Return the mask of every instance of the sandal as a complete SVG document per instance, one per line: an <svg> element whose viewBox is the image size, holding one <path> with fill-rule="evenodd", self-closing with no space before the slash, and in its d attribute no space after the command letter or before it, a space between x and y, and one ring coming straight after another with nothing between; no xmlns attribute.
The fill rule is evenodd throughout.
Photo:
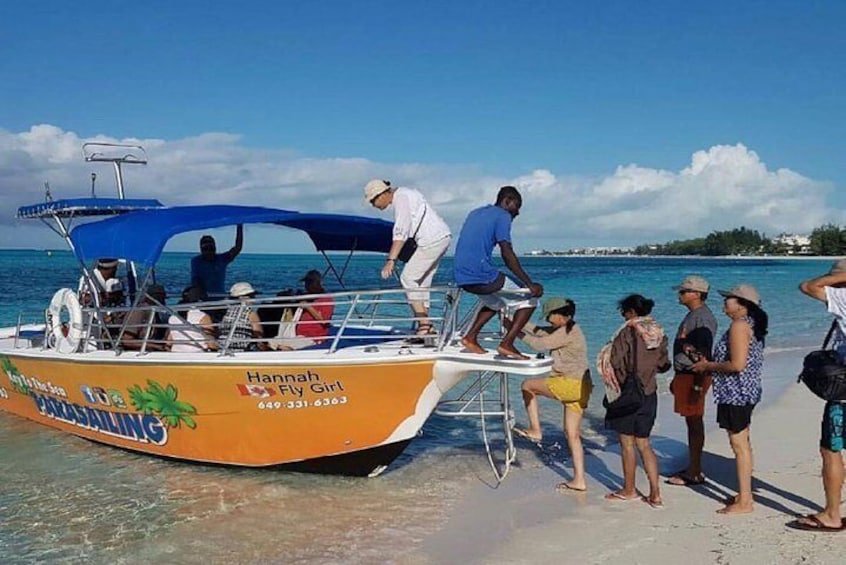
<svg viewBox="0 0 846 565"><path fill-rule="evenodd" d="M687 487L705 484L705 478L703 474L700 474L696 476L691 476L684 472L680 472L668 478L665 482L670 485L679 486L687 486Z"/></svg>
<svg viewBox="0 0 846 565"><path fill-rule="evenodd" d="M411 345L427 345L428 338L431 336L436 335L436 331L431 323L423 323L418 325L413 336L407 337L404 341Z"/></svg>

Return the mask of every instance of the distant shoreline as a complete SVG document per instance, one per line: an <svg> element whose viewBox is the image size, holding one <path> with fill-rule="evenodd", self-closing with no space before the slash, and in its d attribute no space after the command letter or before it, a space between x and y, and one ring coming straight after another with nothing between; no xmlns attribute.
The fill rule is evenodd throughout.
<svg viewBox="0 0 846 565"><path fill-rule="evenodd" d="M802 261L819 261L828 260L835 261L846 258L845 256L773 255L750 256L746 255L724 255L716 256L694 255L646 255L624 254L548 254L538 255L526 253L518 256L522 258L543 258L547 259L564 258L609 259L668 259L724 260L728 259L747 260L779 260ZM54 248L0 248L0 252L25 252L54 253L71 253L70 249ZM308 251L281 253L277 252L255 251L244 251L241 255L266 255L270 256L279 255L322 255L317 251ZM195 255L197 251L174 251L164 251L163 254L172 254ZM358 253L370 256L378 256L382 253L366 251ZM346 253L331 251L328 255L346 255ZM454 256L449 254L445 256L452 258Z"/></svg>
<svg viewBox="0 0 846 565"><path fill-rule="evenodd" d="M764 255L758 256L742 255L722 255L716 256L694 255L660 255L610 254L606 255L598 254L589 255L581 254L571 254L541 255L525 254L520 257L533 258L575 258L598 259L616 258L623 259L642 259L646 258L663 259L683 259L716 260L736 259L741 260L771 260L812 261L828 260L835 261L846 258L846 256L841 256L775 255Z"/></svg>

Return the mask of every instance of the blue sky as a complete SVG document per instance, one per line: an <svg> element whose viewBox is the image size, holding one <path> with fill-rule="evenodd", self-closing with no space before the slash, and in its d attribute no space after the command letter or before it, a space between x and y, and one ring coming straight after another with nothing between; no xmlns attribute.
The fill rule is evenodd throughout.
<svg viewBox="0 0 846 565"><path fill-rule="evenodd" d="M456 232L469 209L488 202L500 184L515 183L526 192L526 206L514 229L518 249L630 244L695 236L742 225L767 232L802 231L826 221L846 223L843 125L846 121L845 4L832 2L519 2L116 2L110 3L49 1L2 3L0 19L0 191L11 195L0 208L0 247L19 247L21 226L11 219L17 206L40 200L44 180L74 196L84 194L90 169L70 147L96 137L112 141L141 141L150 155L150 167L127 180L135 196L159 196L169 204L249 200L267 205L376 214L360 206L359 191L369 177L384 177L425 191Z"/></svg>

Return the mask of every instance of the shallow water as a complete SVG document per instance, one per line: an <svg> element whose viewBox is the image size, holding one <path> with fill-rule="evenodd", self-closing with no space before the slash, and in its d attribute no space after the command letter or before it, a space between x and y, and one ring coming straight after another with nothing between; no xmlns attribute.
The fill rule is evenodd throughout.
<svg viewBox="0 0 846 565"><path fill-rule="evenodd" d="M225 561L230 562L338 563L405 562L418 542L439 527L455 499L471 483L495 484L481 440L479 421L433 416L402 456L378 479L360 479L183 464L133 454L75 438L0 412L0 552L4 562L77 561L112 563ZM769 351L801 349L820 342L829 322L823 306L802 296L796 289L799 282L826 270L830 261L751 260L739 259L524 258L524 267L553 294L569 296L578 303L577 319L587 335L591 359L621 321L615 302L632 291L657 300L654 314L671 335L684 313L670 287L693 272L708 277L715 288L727 288L743 281L757 285L771 319ZM62 285L75 288L78 274L73 257L62 252L0 251L0 294L9 298L0 308L0 325L14 325L19 310L27 312L23 320L38 321L53 292ZM306 270L323 265L320 255L241 255L231 267L228 281L248 280L265 293L296 286ZM561 407L543 402L540 407L549 444L543 453L521 450L519 464L524 467L566 462L566 450L560 430ZM189 254L165 254L156 274L174 297L187 280ZM349 287L379 288L379 257L365 257L350 266ZM601 420L601 397L596 392L587 413L586 440L599 447L609 442ZM511 397L519 423L525 421L517 379L511 381ZM726 324L718 295L709 300L723 331ZM766 396L787 385L783 377L779 382L765 381ZM451 271L448 258L435 282L445 284Z"/></svg>

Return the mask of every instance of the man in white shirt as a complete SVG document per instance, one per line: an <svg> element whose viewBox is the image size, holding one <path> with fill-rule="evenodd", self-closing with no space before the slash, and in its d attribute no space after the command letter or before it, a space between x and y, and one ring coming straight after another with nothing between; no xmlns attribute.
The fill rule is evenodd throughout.
<svg viewBox="0 0 846 565"><path fill-rule="evenodd" d="M390 181L376 179L367 183L364 190L366 201L381 211L394 204L394 216L393 241L381 273L382 278L386 279L394 273L399 254L407 240L414 239L417 244L417 249L405 265L400 276L401 285L408 290L407 297L417 322L417 335L424 336L434 332L428 316L430 292L426 289L432 286L432 281L442 259L449 247L451 240L451 233L447 224L427 202L422 194L415 189L400 187L391 187Z"/></svg>
<svg viewBox="0 0 846 565"><path fill-rule="evenodd" d="M826 502L825 507L821 512L802 517L791 524L795 528L813 531L839 531L846 530L846 526L841 513L842 490L844 479L844 464L842 455L846 442L846 402L828 401L824 409L821 430L820 450L822 458L822 475ZM837 322L834 338L834 346L841 363L846 364L846 258L835 262L828 274L802 282L799 287L802 292L811 297L826 303L828 311L834 316Z"/></svg>

